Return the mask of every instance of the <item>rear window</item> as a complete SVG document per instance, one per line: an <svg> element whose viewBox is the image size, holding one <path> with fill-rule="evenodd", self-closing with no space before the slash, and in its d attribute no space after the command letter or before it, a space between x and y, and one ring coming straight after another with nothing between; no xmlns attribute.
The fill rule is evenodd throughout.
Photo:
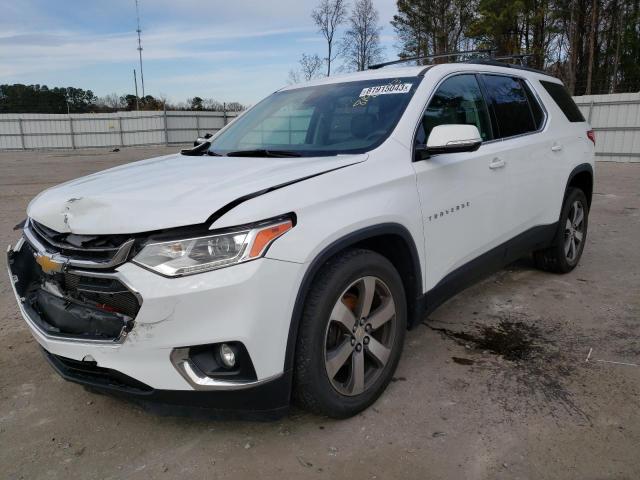
<svg viewBox="0 0 640 480"><path fill-rule="evenodd" d="M496 116L501 137L505 138L530 132L537 130L531 108L528 101L526 93L519 79L507 76L491 75L483 75L483 79L488 95Z"/></svg>
<svg viewBox="0 0 640 480"><path fill-rule="evenodd" d="M568 92L564 85L557 83L545 81L540 81L541 84L549 94L570 122L586 122L582 114Z"/></svg>

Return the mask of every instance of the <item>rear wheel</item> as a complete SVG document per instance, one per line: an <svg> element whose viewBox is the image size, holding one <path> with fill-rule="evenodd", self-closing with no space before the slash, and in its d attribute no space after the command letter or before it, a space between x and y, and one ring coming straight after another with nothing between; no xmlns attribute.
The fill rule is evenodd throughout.
<svg viewBox="0 0 640 480"><path fill-rule="evenodd" d="M552 245L548 248L534 252L534 259L538 267L544 270L560 273L566 273L574 269L581 257L587 236L589 208L585 194L581 189L571 188L567 194L561 215L557 234Z"/></svg>
<svg viewBox="0 0 640 480"><path fill-rule="evenodd" d="M307 297L296 350L295 383L295 396L303 406L317 413L337 418L352 416L373 403L387 386L396 367L400 356L406 329L406 303L402 282L395 268L385 257L369 250L351 250L329 261L316 278Z"/></svg>

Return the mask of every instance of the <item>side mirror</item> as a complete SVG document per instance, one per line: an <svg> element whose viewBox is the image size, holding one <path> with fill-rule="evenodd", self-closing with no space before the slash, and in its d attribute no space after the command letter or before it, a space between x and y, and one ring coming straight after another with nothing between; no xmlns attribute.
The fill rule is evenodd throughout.
<svg viewBox="0 0 640 480"><path fill-rule="evenodd" d="M416 153L416 159L421 159L428 158L432 155L450 153L469 152L476 151L483 142L477 127L475 125L455 124L445 124L434 127L431 131L426 144L416 145L415 149Z"/></svg>
<svg viewBox="0 0 640 480"><path fill-rule="evenodd" d="M198 137L194 142L194 147L198 147L197 146L206 142L213 136L211 133L207 133L203 136L205 137Z"/></svg>

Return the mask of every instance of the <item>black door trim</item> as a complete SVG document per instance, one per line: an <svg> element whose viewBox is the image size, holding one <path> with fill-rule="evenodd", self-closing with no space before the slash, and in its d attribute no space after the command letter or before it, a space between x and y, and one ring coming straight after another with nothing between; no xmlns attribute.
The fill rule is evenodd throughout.
<svg viewBox="0 0 640 480"><path fill-rule="evenodd" d="M558 222L547 225L534 227L526 231L470 261L447 275L433 288L425 294L425 305L424 316L430 313L447 300L466 288L534 250L548 247L554 239L557 230Z"/></svg>

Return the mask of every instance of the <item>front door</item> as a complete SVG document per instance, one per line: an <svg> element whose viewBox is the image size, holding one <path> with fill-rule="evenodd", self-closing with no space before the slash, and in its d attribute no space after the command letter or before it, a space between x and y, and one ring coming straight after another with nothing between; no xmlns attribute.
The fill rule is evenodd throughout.
<svg viewBox="0 0 640 480"><path fill-rule="evenodd" d="M450 273L503 242L507 233L504 222L505 199L503 195L507 188L507 178L499 142L492 142L494 134L489 112L475 74L459 74L445 79L437 88L424 113L416 135L416 145L425 143L433 127L443 124L472 124L477 126L484 142L476 152L455 153L436 155L413 163L416 174L424 222L427 279L425 287L429 290Z"/></svg>

